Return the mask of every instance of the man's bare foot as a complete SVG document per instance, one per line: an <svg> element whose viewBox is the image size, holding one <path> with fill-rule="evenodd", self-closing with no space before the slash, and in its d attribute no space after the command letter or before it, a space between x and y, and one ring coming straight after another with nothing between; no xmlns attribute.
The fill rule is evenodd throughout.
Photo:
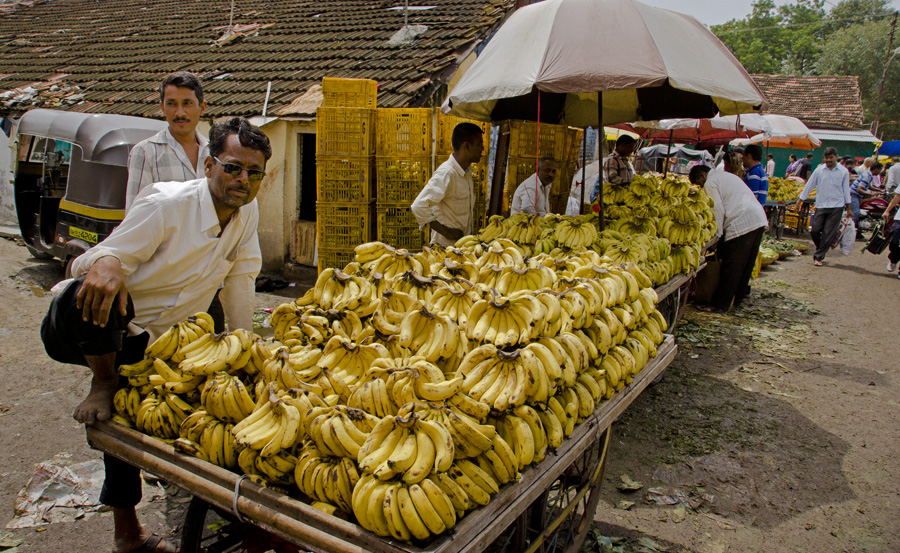
<svg viewBox="0 0 900 553"><path fill-rule="evenodd" d="M76 421L86 424L92 424L97 421L105 421L109 420L112 414L113 399L118 386L118 378L108 379L99 379L95 377L92 380L91 388L87 397L76 409L73 415Z"/></svg>

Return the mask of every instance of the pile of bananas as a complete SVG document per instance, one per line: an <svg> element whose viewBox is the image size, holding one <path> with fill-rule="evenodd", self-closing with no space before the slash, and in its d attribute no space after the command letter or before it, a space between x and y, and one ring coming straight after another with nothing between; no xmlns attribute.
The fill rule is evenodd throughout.
<svg viewBox="0 0 900 553"><path fill-rule="evenodd" d="M552 264L544 260L545 255L560 263L566 263L566 258L592 250L616 263L636 263L657 287L678 274L692 272L700 265L702 248L716 232L711 202L702 189L690 185L685 177L666 178L654 173L635 176L629 186L604 185L605 230L597 232L595 215L587 215L574 217L549 214L542 218L520 213L507 218L494 215L477 235L463 237L456 244L458 249L476 252L479 267L522 263L517 259L498 260L496 254L485 255L485 245L501 239L510 240L520 255L552 268ZM491 272L482 270L477 281L496 287L489 277Z"/></svg>
<svg viewBox="0 0 900 553"><path fill-rule="evenodd" d="M775 177L769 177L768 199L776 201L796 201L804 185L800 182L794 179Z"/></svg>
<svg viewBox="0 0 900 553"><path fill-rule="evenodd" d="M452 248L431 247L414 254L375 242L356 247L356 259L342 270L325 269L305 296L275 308L269 320L275 336L267 341L245 330L215 335L208 315L200 313L175 326L147 347L145 360L120 368L128 383L115 396L116 421L171 443L177 451L250 476L254 481L305 497L314 507L352 519L376 535L407 541L423 541L449 530L470 511L487 504L500 489L561 446L579 423L591 417L598 405L623 389L657 352L667 325L657 309L653 283L641 267L673 256L671 244L657 237L625 235L615 229L598 233L586 219L545 218L557 222L530 236L554 242L550 253L537 254L506 238ZM642 251L636 262L615 263L595 247L606 239L621 258ZM495 220L488 228L507 228Z"/></svg>

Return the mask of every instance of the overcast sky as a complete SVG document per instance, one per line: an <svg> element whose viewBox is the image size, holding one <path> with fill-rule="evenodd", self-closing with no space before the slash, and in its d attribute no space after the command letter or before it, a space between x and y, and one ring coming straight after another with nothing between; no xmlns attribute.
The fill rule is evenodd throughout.
<svg viewBox="0 0 900 553"><path fill-rule="evenodd" d="M651 5L689 14L695 17L706 25L722 24L732 19L740 19L746 17L751 12L752 0L639 0L642 2ZM826 0L824 8L828 9L839 2L838 0ZM895 9L900 10L900 0L892 0L891 4ZM792 3L788 0L775 0L776 5Z"/></svg>

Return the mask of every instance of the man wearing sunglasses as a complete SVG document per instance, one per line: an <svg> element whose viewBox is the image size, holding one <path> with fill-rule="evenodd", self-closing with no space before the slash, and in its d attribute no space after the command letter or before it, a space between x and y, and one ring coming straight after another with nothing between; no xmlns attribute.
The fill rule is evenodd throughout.
<svg viewBox="0 0 900 553"><path fill-rule="evenodd" d="M58 362L89 366L93 376L88 397L75 409L74 419L85 424L108 420L112 413L112 400L119 383L118 366L142 360L146 346L173 325L200 311L205 311L220 285L222 302L230 328L251 330L255 278L262 266L257 231L259 213L256 198L271 151L268 137L241 117L217 125L210 131L210 155L204 161L204 178L183 182L156 182L141 193L121 224L103 241L75 260L72 269L74 277L53 300L40 330L48 355ZM175 552L171 544L143 529L134 510L141 497L140 469L105 455L106 478L100 500L113 508L116 552Z"/></svg>

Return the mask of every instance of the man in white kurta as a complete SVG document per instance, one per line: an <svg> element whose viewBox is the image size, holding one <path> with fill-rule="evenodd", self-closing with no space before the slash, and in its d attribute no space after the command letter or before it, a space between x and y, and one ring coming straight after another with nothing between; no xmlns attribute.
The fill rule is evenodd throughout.
<svg viewBox="0 0 900 553"><path fill-rule="evenodd" d="M452 246L460 238L473 232L474 198L474 188L471 165L480 161L484 145L481 127L470 123L461 123L455 127L451 139L454 151L446 161L438 167L411 205L412 212L421 228L431 225L431 242L447 247Z"/></svg>
<svg viewBox="0 0 900 553"><path fill-rule="evenodd" d="M511 215L522 213L535 214L539 216L544 216L550 211L549 194L552 184L557 172L557 163L553 157L544 157L538 161L538 171L520 183L514 194L510 210Z"/></svg>

